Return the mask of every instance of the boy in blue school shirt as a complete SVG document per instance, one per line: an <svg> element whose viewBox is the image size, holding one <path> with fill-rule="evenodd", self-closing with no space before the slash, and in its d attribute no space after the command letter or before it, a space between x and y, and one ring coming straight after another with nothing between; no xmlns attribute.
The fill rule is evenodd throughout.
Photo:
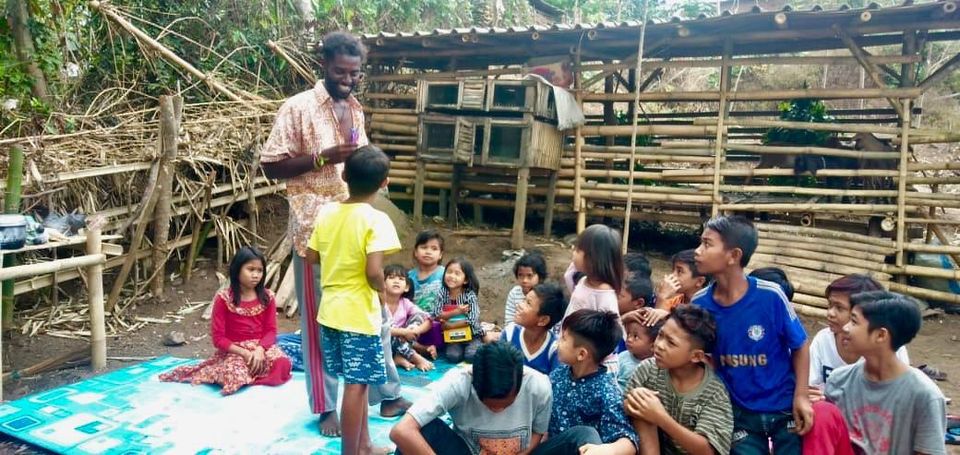
<svg viewBox="0 0 960 455"><path fill-rule="evenodd" d="M636 455L638 448L638 440L633 428L625 413L622 394L614 376L608 373L602 362L614 349L623 336L618 315L608 312L583 309L574 312L563 320L558 356L562 364L549 375L552 384L553 404L547 440L533 451L531 455L558 454L603 455Z"/></svg>
<svg viewBox="0 0 960 455"><path fill-rule="evenodd" d="M809 347L804 329L788 299L776 284L746 276L744 270L757 246L757 232L749 220L736 216L720 216L705 223L700 245L696 250L696 266L702 273L713 277L713 284L696 294L691 301L713 314L718 326L717 339L713 353L717 371L728 387L734 410L734 429L731 454L769 454L772 440L774 454L801 454L800 436L808 432L813 422L812 406L808 396Z"/></svg>
<svg viewBox="0 0 960 455"><path fill-rule="evenodd" d="M525 365L547 375L559 365L557 353L557 337L550 329L563 318L567 303L562 288L555 283L541 283L534 286L514 308L514 321L506 326L499 339L508 342L523 354Z"/></svg>

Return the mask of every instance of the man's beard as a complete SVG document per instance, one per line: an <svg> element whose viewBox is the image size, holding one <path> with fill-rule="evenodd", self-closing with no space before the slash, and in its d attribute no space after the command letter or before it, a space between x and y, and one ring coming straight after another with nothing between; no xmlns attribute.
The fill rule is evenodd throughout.
<svg viewBox="0 0 960 455"><path fill-rule="evenodd" d="M350 86L350 90L345 94L341 92L341 86L335 81L328 79L324 79L324 84L326 88L328 93L332 98L340 100L345 99L356 89L356 83L352 83Z"/></svg>

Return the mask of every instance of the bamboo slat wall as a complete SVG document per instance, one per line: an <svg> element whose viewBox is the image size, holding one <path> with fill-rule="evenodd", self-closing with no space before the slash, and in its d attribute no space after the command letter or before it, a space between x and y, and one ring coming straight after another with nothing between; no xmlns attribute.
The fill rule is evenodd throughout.
<svg viewBox="0 0 960 455"><path fill-rule="evenodd" d="M765 91L663 92L641 93L641 102L712 102L712 118L697 114L663 113L639 126L639 134L652 138L652 144L637 147L633 199L632 219L699 225L713 212L768 216L774 221L761 225L761 248L753 266L772 265L783 267L798 284L798 303L808 314L823 315L825 287L831 279L846 273L868 273L895 289L921 298L960 303L960 297L906 285L906 278L921 276L960 277L959 272L909 266L905 252L914 251L960 255L940 227L959 224L940 218L937 209L960 207L954 196L936 193L938 185L959 183L960 178L948 173L960 167L954 163L917 163L911 158L909 144L960 141L960 135L910 127L911 101L923 92L909 81L900 89L790 89ZM555 193L549 195L547 177L531 178L528 208L552 218L553 213L576 213L590 217L623 217L628 196L629 126L591 123L567 135ZM370 103L372 140L397 156L391 175L393 197L412 199L417 168L415 149L404 145L415 143L415 133L399 134L398 126L414 124L413 102L392 102L390 106ZM851 100L891 98L893 109L857 110L837 109L835 123L780 122L777 111L724 112L717 100L784 100L800 96ZM458 188L470 193L458 202L481 207L512 208L511 197L517 192L516 179L485 176L468 170ZM818 172L819 185L811 187L789 182L794 169L763 167L784 157L800 157L856 159L856 169L825 169ZM759 135L771 127L835 132L846 141L844 146L812 147L761 145ZM371 77L369 90L415 90L417 80L456 80L458 72L393 74ZM446 203L451 186L451 166L426 164L423 177L427 201ZM585 92L581 103L586 112L634 98L632 93ZM807 64L807 60L773 56L735 59L738 64ZM907 47L903 55L873 55L870 59L902 63L908 69L920 58ZM858 133L886 139L893 145L880 148L873 144L855 150L851 144ZM928 232L944 245L918 244L907 235L912 226ZM525 73L520 66L490 70L490 77L508 77ZM831 251L821 251L830 238L824 232L848 233L857 239L835 240ZM733 60L689 61L688 66L712 65L726 71ZM622 69L618 65L593 63L581 67L593 71ZM685 65L683 61L654 61L648 66ZM808 257L829 257L833 259L810 263ZM932 185L933 192L916 190L918 185ZM890 233L877 228L881 225L894 228ZM483 71L470 70L470 76L484 75ZM575 160L578 142L582 161ZM789 232L777 231L778 227L795 229ZM885 238L867 236L870 231ZM553 195L553 205L544 202Z"/></svg>

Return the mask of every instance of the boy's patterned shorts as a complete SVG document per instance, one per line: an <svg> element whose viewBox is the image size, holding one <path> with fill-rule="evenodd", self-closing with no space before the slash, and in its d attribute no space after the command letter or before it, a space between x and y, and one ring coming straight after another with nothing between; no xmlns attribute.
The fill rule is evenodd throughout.
<svg viewBox="0 0 960 455"><path fill-rule="evenodd" d="M327 372L343 377L346 384L383 385L386 381L386 376L382 341L380 335L369 335L343 331L321 325L323 358L324 367Z"/></svg>

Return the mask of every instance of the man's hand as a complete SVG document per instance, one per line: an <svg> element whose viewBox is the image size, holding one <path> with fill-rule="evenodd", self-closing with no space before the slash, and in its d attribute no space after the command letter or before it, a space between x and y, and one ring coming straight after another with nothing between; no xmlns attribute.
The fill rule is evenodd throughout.
<svg viewBox="0 0 960 455"><path fill-rule="evenodd" d="M320 152L322 156L327 164L334 164L344 162L357 148L357 144L340 144L324 149Z"/></svg>
<svg viewBox="0 0 960 455"><path fill-rule="evenodd" d="M811 402L808 396L804 394L794 396L793 411L793 415L796 427L795 428L796 433L801 436L809 432L812 428L814 420L814 415Z"/></svg>
<svg viewBox="0 0 960 455"><path fill-rule="evenodd" d="M662 421L663 417L667 416L666 411L658 397L658 393L643 387L639 387L632 390L628 393L625 402L625 410L629 416L642 419L652 424L659 426Z"/></svg>

